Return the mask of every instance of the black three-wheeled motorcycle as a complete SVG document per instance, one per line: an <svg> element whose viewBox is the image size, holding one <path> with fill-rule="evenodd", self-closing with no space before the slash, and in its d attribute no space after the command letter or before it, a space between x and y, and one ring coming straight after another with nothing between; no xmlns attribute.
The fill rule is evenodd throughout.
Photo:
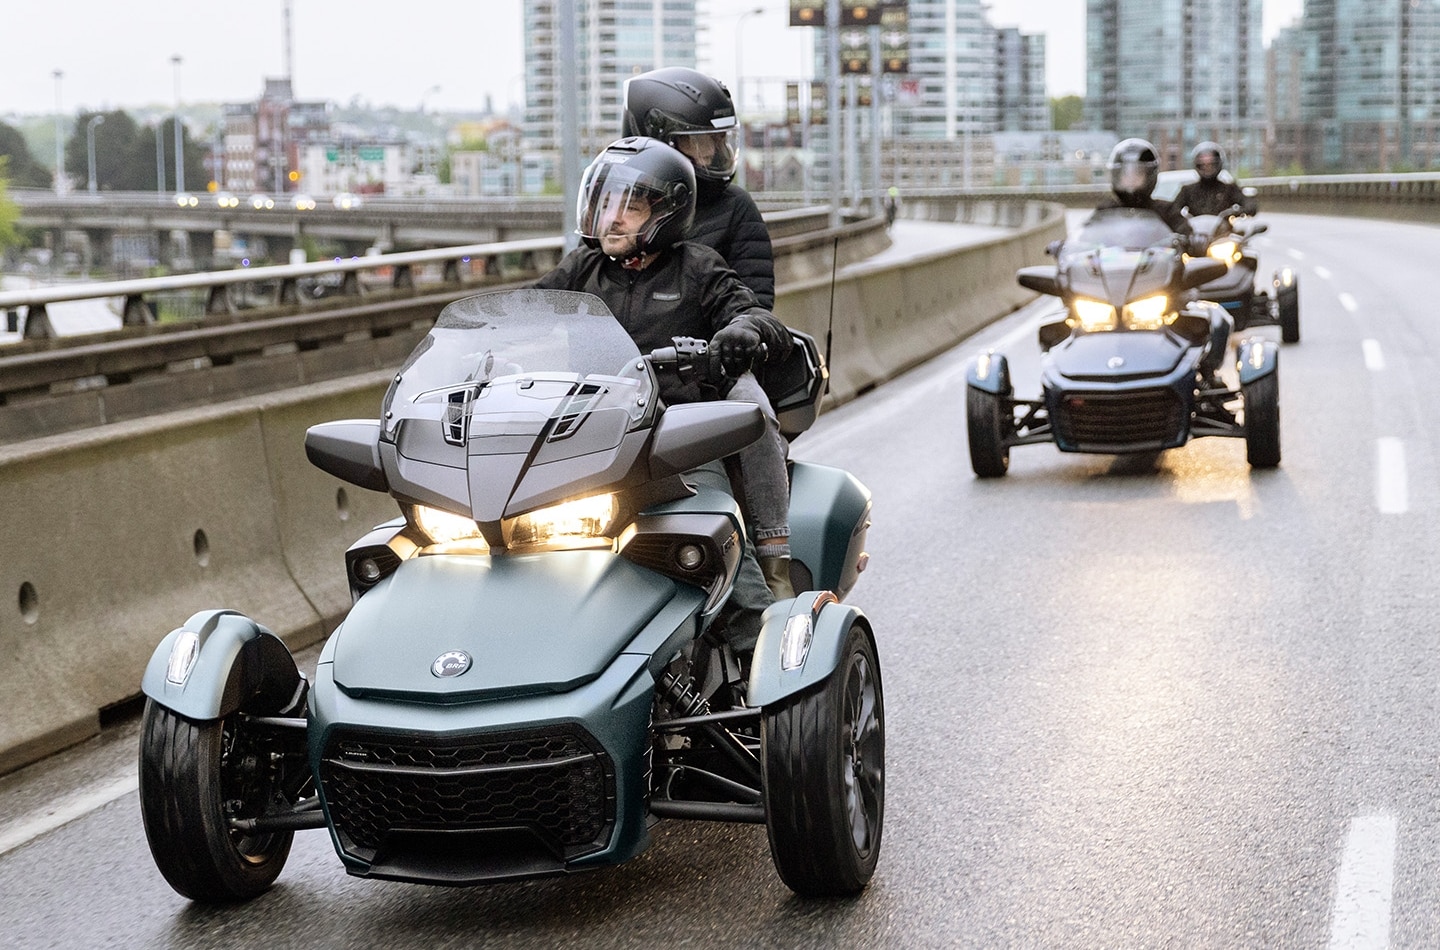
<svg viewBox="0 0 1440 950"><path fill-rule="evenodd" d="M1192 437L1213 436L1244 438L1251 467L1270 468L1280 464L1277 344L1254 336L1237 343L1233 384L1221 373L1234 323L1224 309L1211 301L1187 300L1187 292L1224 276L1226 264L1206 257L1188 258L1188 246L1153 211L1117 207L1096 212L1076 234L1051 248L1058 264L1022 268L1016 277L1023 286L1061 299L1064 318L1041 326L1041 398L1016 398L1005 355L985 352L967 366L966 406L970 456L975 474L986 478L1006 475L1012 446L1053 441L1061 451L1109 454L1154 452L1183 445Z"/></svg>

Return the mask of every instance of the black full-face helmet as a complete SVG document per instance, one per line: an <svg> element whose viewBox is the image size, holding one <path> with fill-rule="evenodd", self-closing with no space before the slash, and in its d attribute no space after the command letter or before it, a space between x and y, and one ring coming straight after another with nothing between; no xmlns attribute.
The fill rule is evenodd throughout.
<svg viewBox="0 0 1440 950"><path fill-rule="evenodd" d="M1118 143L1112 151L1109 164L1112 188L1117 198L1125 205L1139 206L1148 200L1158 182L1159 162L1156 150L1150 142L1137 138L1129 138Z"/></svg>
<svg viewBox="0 0 1440 950"><path fill-rule="evenodd" d="M1191 154L1192 161L1195 169L1202 179L1207 180L1215 179L1224 167L1224 152L1218 144L1212 141L1204 141L1195 146Z"/></svg>
<svg viewBox="0 0 1440 950"><path fill-rule="evenodd" d="M698 182L701 186L729 184L736 172L739 158L739 128L731 95L723 83L696 70L683 67L666 67L629 78L624 84L622 134L629 136L643 135L657 139L681 151L694 163Z"/></svg>
<svg viewBox="0 0 1440 950"><path fill-rule="evenodd" d="M634 236L633 251L610 255L627 257L658 253L683 240L693 220L695 205L695 172L689 160L674 149L649 137L627 137L610 144L584 171L577 199L577 230L586 245L607 250L605 238Z"/></svg>

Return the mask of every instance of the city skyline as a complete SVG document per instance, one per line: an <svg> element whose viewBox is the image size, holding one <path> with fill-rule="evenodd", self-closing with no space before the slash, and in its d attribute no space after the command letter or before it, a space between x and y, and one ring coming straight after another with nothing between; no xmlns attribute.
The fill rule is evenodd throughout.
<svg viewBox="0 0 1440 950"><path fill-rule="evenodd" d="M58 92L62 114L115 109L172 108L179 103L248 101L258 95L265 79L285 76L284 0L264 0L249 7L247 17L226 17L222 22L195 16L194 5L162 0L140 5L117 5L104 0L74 0L66 6L28 9L25 41L7 50L7 83L0 87L0 116L53 114ZM416 0L404 7L409 19L397 24L394 5L380 0L347 0L340 18L333 8L291 0L292 77L297 96L304 99L453 112L479 112L489 100L500 110L523 97L520 0L489 0L482 4ZM788 27L788 0L701 0L712 26L698 65L729 81L740 67L748 77L808 74L810 58L808 30ZM1084 0L988 0L991 24L1047 35L1047 90L1050 95L1084 94ZM1303 0L1265 0L1265 40L1300 15ZM735 49L737 25L745 48Z"/></svg>

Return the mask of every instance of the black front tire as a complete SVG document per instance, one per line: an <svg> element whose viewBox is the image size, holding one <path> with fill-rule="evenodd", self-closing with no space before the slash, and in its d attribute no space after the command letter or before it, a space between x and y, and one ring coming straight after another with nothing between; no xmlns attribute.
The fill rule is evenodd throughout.
<svg viewBox="0 0 1440 950"><path fill-rule="evenodd" d="M850 627L837 669L821 684L764 712L761 755L766 821L773 862L783 882L798 894L807 897L851 896L863 890L873 875L880 854L884 806L884 714L880 670L872 639L859 624Z"/></svg>
<svg viewBox="0 0 1440 950"><path fill-rule="evenodd" d="M974 473L981 478L1001 478L1008 472L1009 448L1004 441L1008 433L1008 412L1004 400L999 395L967 385L966 392L966 408L969 451Z"/></svg>
<svg viewBox="0 0 1440 950"><path fill-rule="evenodd" d="M267 784L245 770L255 770L258 757L246 754L246 743L238 741L239 717L213 721L192 721L148 699L142 723L139 787L142 816L152 856L165 879L182 896L202 902L244 901L267 890L282 870L291 848L294 831L247 835L229 828L230 815L252 817L273 805Z"/></svg>
<svg viewBox="0 0 1440 950"><path fill-rule="evenodd" d="M1252 468L1268 469L1279 466L1281 459L1278 378L1278 374L1272 373L1242 386L1247 460Z"/></svg>
<svg viewBox="0 0 1440 950"><path fill-rule="evenodd" d="M1300 337L1298 288L1293 282L1290 286L1277 290L1277 317L1281 330L1281 340L1286 343L1299 343Z"/></svg>

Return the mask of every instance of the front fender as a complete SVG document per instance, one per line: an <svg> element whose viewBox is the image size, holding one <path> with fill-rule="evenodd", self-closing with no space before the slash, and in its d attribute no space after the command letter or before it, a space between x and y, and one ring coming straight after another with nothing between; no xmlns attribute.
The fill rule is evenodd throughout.
<svg viewBox="0 0 1440 950"><path fill-rule="evenodd" d="M791 600L778 601L765 611L752 665L747 691L747 704L756 707L766 706L822 682L838 667L844 642L851 627L858 622L869 632L869 622L858 608L836 601L829 592L808 591ZM782 652L785 648L786 629L793 626L793 636L803 637L807 620L809 625L809 645L798 666L792 669L782 668Z"/></svg>
<svg viewBox="0 0 1440 950"><path fill-rule="evenodd" d="M1279 347L1275 342L1257 337L1250 337L1239 342L1237 350L1237 365L1241 386L1246 385L1266 376L1274 374L1278 368L1278 357Z"/></svg>
<svg viewBox="0 0 1440 950"><path fill-rule="evenodd" d="M233 610L212 610L196 613L160 643L149 662L142 680L142 692L157 703L189 719L217 720L239 710L261 714L274 714L291 710L303 695L305 682L285 644L272 631Z"/></svg>
<svg viewBox="0 0 1440 950"><path fill-rule="evenodd" d="M971 387L1000 396L1008 396L1013 392L1008 371L1008 361L1004 355L993 351L987 351L969 362L966 368L966 383Z"/></svg>

